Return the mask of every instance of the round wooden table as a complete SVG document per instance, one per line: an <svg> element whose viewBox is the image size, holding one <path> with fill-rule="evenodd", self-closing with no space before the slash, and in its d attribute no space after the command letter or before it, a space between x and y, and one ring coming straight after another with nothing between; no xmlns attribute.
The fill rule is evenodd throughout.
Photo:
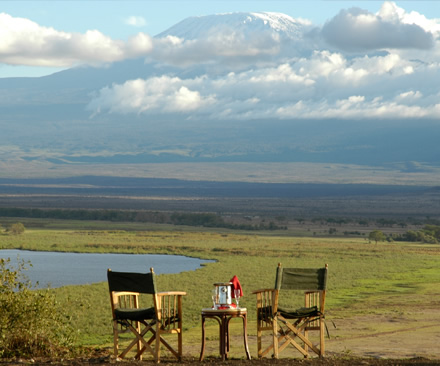
<svg viewBox="0 0 440 366"><path fill-rule="evenodd" d="M247 336L247 308L214 309L212 308L206 308L201 311L202 321L202 344L200 357L199 361L202 361L204 357L206 339L205 338L205 323L206 319L215 319L219 323L220 345L220 353L222 360L226 360L228 358L229 346L229 323L232 318L243 318L243 329L244 345L247 358L249 361L251 358L249 351Z"/></svg>

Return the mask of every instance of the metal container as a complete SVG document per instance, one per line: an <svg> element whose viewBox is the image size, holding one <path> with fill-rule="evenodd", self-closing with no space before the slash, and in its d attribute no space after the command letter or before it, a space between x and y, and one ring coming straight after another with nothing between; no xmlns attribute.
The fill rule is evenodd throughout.
<svg viewBox="0 0 440 366"><path fill-rule="evenodd" d="M231 296L232 290L231 292L232 286L232 282L227 282L223 283L214 283L215 289L215 301L216 305L221 306L228 306L232 304L232 294Z"/></svg>

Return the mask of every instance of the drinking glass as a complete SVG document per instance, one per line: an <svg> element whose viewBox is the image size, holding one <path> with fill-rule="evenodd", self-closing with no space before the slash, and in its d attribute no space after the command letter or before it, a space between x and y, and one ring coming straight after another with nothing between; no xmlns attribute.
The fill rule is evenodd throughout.
<svg viewBox="0 0 440 366"><path fill-rule="evenodd" d="M240 289L234 289L234 295L237 306L238 309L239 307L239 300L241 293Z"/></svg>
<svg viewBox="0 0 440 366"><path fill-rule="evenodd" d="M212 295L213 307L215 310L216 306L216 299L217 297L216 290L212 290Z"/></svg>

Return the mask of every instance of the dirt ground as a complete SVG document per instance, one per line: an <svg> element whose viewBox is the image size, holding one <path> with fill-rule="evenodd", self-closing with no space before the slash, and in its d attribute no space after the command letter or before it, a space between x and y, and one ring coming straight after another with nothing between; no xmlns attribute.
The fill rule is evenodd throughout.
<svg viewBox="0 0 440 366"><path fill-rule="evenodd" d="M347 366L351 365L368 366L440 365L440 289L429 293L406 294L403 305L401 296L389 297L385 303L377 304L369 311L363 304L358 314L355 307L350 309L350 315L340 313L341 309L334 316L331 310L326 311L326 319L329 335L325 342L326 356L322 359L317 358L305 359L291 347L281 352L279 361L268 357L261 360L257 358L257 348L256 329L248 325L248 342L252 360L246 360L243 344L242 326L240 322L230 322L230 351L228 360L223 362L219 356L217 325L213 326L208 333L205 351L205 358L203 362L198 361L201 343L196 340L186 341L184 332L183 350L184 356L180 363L165 350L162 355L160 364L171 365L223 365L238 366L247 365L251 366L282 365L315 366ZM154 365L151 355L146 355L144 361L117 361L112 355L112 347L92 350L81 357L70 359L0 360L0 366L49 365L80 366L96 365L110 366ZM269 335L263 341L264 346L268 344Z"/></svg>
<svg viewBox="0 0 440 366"><path fill-rule="evenodd" d="M425 366L440 365L440 361L421 358L405 359L384 359L331 356L327 356L326 358L305 360L303 359L293 359L285 358L276 360L268 358L260 360L256 359L249 360L239 359L230 359L223 361L218 358L213 358L209 357L200 363L197 358L185 358L180 362L166 358L161 360L160 364L165 365L177 365L188 366L193 365L246 366L260 366L277 365L281 366L285 365L292 366L386 366ZM152 366L157 364L150 359L141 361L117 361L108 357L93 357L91 358L80 358L72 360L21 360L7 361L0 362L0 365L16 366L35 365L86 366L94 365L109 366L144 366Z"/></svg>
<svg viewBox="0 0 440 366"><path fill-rule="evenodd" d="M184 345L184 359L180 362L170 358L168 353L164 352L160 364L171 365L223 365L238 366L247 365L251 366L282 365L315 366L347 366L351 365L368 366L440 365L440 308L423 309L420 313L406 314L395 316L367 315L327 321L330 334L330 338L326 339L326 357L322 359L317 358L305 359L295 351L287 349L280 354L280 359L276 360L269 357L259 360L256 354L256 337L252 334L248 336L248 341L252 359L246 361L244 351L242 335L238 326L231 328L231 347L228 360L222 361L218 353L218 339L208 339L206 345L205 358L203 362L198 361L200 344ZM65 360L18 360L0 361L0 365L16 366L31 365L54 365L77 366L99 365L103 366L112 365L124 366L141 365L149 366L155 364L148 354L143 361L117 361L111 355L111 349L92 350L89 355L80 358ZM376 331L379 323L382 331Z"/></svg>

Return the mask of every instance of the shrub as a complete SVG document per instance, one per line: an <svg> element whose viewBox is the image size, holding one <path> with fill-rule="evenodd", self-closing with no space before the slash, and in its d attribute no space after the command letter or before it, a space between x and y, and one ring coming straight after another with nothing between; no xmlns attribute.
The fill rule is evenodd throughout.
<svg viewBox="0 0 440 366"><path fill-rule="evenodd" d="M63 315L53 295L49 289L43 290L32 290L32 284L23 273L30 263L19 260L16 268L11 263L10 258L6 259L0 258L0 358L23 357L48 357L65 355L74 351L74 332L69 322L69 317Z"/></svg>
<svg viewBox="0 0 440 366"><path fill-rule="evenodd" d="M18 235L24 233L25 229L24 225L21 223L17 223L13 224L9 227L8 232L14 235Z"/></svg>

